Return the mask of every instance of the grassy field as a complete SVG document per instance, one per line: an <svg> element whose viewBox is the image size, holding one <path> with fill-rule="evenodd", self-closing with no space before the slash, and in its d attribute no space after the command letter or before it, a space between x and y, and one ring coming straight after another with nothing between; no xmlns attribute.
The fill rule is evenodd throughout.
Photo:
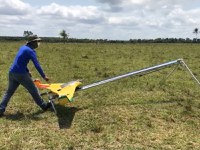
<svg viewBox="0 0 200 150"><path fill-rule="evenodd" d="M43 113L40 109L33 101L30 95L21 87L16 91L9 104L4 117L0 119L0 149L17 149L31 150L35 149L78 150L112 150L116 149L125 150L149 150L153 149L160 150L173 150L177 149L186 150L191 149L200 150L200 96L199 92L200 88L191 78L182 66L165 81L165 76L174 68L172 67L140 77L131 77L113 82L83 91L77 92L73 103L66 106L55 105L58 111L57 117L53 112L47 112ZM68 82L77 79L83 79L83 85L132 71L155 65L180 58L183 58L195 75L200 79L200 45L196 44L61 44L43 43L37 51L39 60L44 70L51 80L50 82ZM0 93L2 97L7 87L7 73L19 46L24 43L10 42L0 43ZM34 77L42 80L31 62L29 67Z"/></svg>

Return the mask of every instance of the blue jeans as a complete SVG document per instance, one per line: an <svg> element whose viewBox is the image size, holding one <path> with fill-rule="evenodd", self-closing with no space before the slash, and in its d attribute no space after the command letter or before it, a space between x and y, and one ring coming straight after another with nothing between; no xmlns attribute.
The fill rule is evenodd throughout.
<svg viewBox="0 0 200 150"><path fill-rule="evenodd" d="M45 108L47 104L44 102L39 93L38 90L33 82L31 77L30 77L29 73L22 74L14 73L9 72L9 83L7 91L6 91L1 103L0 104L0 113L6 112L5 111L5 110L10 99L20 84L26 88L33 98L37 105L39 105L42 109L46 109Z"/></svg>

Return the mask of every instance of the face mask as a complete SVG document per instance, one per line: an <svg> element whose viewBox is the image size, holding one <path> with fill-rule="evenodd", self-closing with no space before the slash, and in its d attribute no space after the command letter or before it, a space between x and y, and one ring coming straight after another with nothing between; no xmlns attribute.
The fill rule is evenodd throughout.
<svg viewBox="0 0 200 150"><path fill-rule="evenodd" d="M38 48L40 46L40 42L37 42Z"/></svg>

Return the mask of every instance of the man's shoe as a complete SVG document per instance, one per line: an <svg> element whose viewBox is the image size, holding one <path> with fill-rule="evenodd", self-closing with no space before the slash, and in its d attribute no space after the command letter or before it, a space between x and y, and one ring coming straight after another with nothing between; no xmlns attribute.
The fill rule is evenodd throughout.
<svg viewBox="0 0 200 150"><path fill-rule="evenodd" d="M4 115L4 113L0 113L0 117L3 117Z"/></svg>

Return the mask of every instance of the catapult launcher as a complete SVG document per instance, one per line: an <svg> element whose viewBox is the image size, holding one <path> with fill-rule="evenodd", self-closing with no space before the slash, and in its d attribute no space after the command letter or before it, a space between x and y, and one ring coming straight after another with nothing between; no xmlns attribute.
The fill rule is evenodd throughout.
<svg viewBox="0 0 200 150"><path fill-rule="evenodd" d="M79 80L73 81L66 83L58 83L46 84L42 84L39 80L35 80L34 82L36 86L40 89L45 89L48 91L40 95L47 95L49 100L50 101L55 112L56 114L56 110L54 105L54 101L57 100L60 105L65 105L68 103L73 101L74 93L78 91L86 90L106 83L114 81L131 76L135 76L138 77L151 73L173 66L175 66L173 69L167 76L168 77L180 66L185 68L194 80L200 85L200 83L198 79L197 79L189 68L186 64L183 59L176 59L178 60L171 61L161 64L146 68L134 71L124 74L110 78L92 83L87 85L83 85L82 87L82 82Z"/></svg>

